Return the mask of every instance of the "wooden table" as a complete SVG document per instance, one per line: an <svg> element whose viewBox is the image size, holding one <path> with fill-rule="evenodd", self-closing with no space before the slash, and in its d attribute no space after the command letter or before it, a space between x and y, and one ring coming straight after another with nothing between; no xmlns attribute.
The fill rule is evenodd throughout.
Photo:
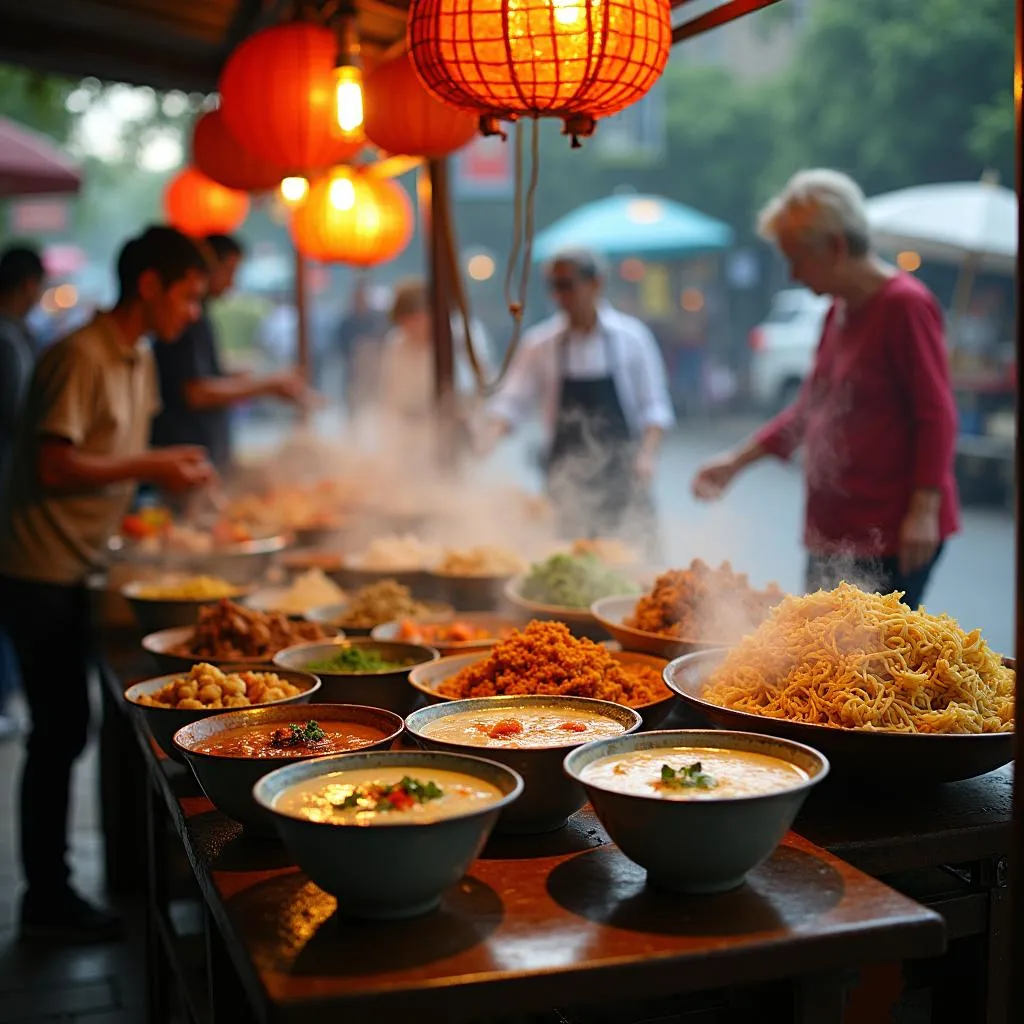
<svg viewBox="0 0 1024 1024"><path fill-rule="evenodd" d="M1013 782L1012 765L978 778L931 788L915 788L892 799L877 793L854 792L826 784L811 796L795 825L801 834L860 869L882 880L943 914L952 948L930 982L936 994L934 1019L939 1024L984 1021L988 1024L1009 1024L1010 934L1009 860ZM980 989L969 982L975 975L983 981Z"/></svg>
<svg viewBox="0 0 1024 1024"><path fill-rule="evenodd" d="M842 1021L843 970L876 961L934 956L944 949L942 918L794 834L738 891L713 897L681 898L646 888L643 871L619 853L590 812L578 814L568 828L548 836L495 839L462 882L445 895L440 911L406 922L346 922L335 916L336 901L307 880L277 842L248 840L202 796L189 772L158 755L140 725L139 739L149 770L152 1021L164 1020L169 968L177 946L169 897L171 888L164 821L182 841L203 897L213 1020L238 1020L242 999L257 1022L390 1021L411 1017L448 1022L493 1019L565 1005L597 1005L641 995L650 998L791 979L796 987L794 1020L816 1024Z"/></svg>

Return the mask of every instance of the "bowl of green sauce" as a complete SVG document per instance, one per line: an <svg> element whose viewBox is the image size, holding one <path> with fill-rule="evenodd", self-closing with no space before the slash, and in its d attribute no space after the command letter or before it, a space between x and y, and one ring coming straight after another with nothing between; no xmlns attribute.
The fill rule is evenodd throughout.
<svg viewBox="0 0 1024 1024"><path fill-rule="evenodd" d="M641 587L630 575L607 565L592 554L557 553L546 560L532 564L528 572L513 578L506 584L505 595L509 603L529 618L564 622L575 635L596 640L606 639L607 633L590 611L590 606L600 598L640 593Z"/></svg>
<svg viewBox="0 0 1024 1024"><path fill-rule="evenodd" d="M409 643L380 641L369 638L356 638L337 641L319 641L300 644L282 650L274 657L274 664L282 668L317 665L316 674L323 683L317 699L322 703L355 704L381 708L404 716L411 711L419 695L408 683L409 673L415 667L439 659L439 651L427 646Z"/></svg>

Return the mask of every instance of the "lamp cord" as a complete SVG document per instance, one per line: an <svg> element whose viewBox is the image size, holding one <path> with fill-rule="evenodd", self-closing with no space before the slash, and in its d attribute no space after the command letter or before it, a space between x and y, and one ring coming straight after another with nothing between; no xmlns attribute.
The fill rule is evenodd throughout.
<svg viewBox="0 0 1024 1024"><path fill-rule="evenodd" d="M531 118L530 178L523 197L523 134L525 129L521 122L516 124L515 181L513 239L505 279L505 298L513 323L512 335L496 377L490 382L473 338L471 311L459 264L456 233L449 196L443 196L444 223L434 227L442 233L443 247L457 312L461 316L468 357L479 395L484 398L492 396L501 386L519 348L522 334L522 322L528 298L535 229L535 207L540 168L539 120ZM518 290L514 281L519 270Z"/></svg>

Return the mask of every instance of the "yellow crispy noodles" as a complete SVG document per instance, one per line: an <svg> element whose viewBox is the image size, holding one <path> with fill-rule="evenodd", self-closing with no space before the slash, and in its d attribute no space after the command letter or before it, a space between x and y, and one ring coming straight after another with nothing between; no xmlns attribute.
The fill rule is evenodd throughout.
<svg viewBox="0 0 1024 1024"><path fill-rule="evenodd" d="M833 727L919 733L989 733L1013 730L1015 675L987 645L977 629L966 634L954 619L911 609L901 602L902 593L875 596L843 582L835 590L818 592L805 597L786 597L756 631L734 648L711 677L702 695L705 700L726 708L769 717Z"/></svg>

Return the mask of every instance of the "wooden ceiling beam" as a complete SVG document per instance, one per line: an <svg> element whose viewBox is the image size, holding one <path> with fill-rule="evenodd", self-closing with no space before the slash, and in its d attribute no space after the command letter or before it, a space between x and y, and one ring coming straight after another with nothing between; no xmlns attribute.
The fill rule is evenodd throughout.
<svg viewBox="0 0 1024 1024"><path fill-rule="evenodd" d="M163 90L175 89L192 92L215 91L219 68L217 56L212 53L205 59L198 54L194 41L189 47L183 43L180 54L168 48L166 38L149 47L141 37L128 49L121 39L51 24L43 34L37 22L21 21L7 16L0 38L0 60L22 65L40 72L53 73L75 78L92 77Z"/></svg>
<svg viewBox="0 0 1024 1024"><path fill-rule="evenodd" d="M672 40L675 44L722 26L779 2L779 0L728 0L730 1L712 10L680 24L673 29ZM678 4L673 1L673 7L683 6L688 0L679 0Z"/></svg>

